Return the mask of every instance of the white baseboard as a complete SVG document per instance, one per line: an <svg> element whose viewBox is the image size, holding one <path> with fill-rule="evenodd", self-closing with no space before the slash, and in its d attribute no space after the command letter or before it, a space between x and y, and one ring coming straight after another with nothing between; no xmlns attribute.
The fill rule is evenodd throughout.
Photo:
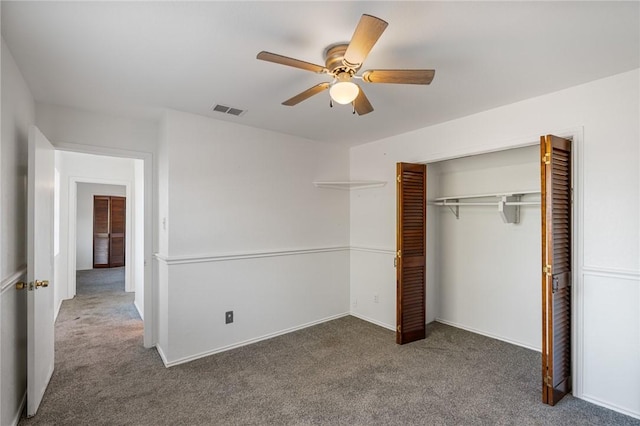
<svg viewBox="0 0 640 426"><path fill-rule="evenodd" d="M586 401L594 404L623 414L636 419L640 419L640 412L636 412L630 411L617 405L606 402L594 397L588 395L582 394L579 398Z"/></svg>
<svg viewBox="0 0 640 426"><path fill-rule="evenodd" d="M342 313L300 325L261 336L208 351L177 359L178 360L168 361L162 352L158 344L156 347L166 367L171 367L205 357L230 350L255 343L289 333L313 326L333 320L344 317L349 315L349 313Z"/></svg>
<svg viewBox="0 0 640 426"><path fill-rule="evenodd" d="M439 318L437 318L434 320L440 323L458 328L477 334L485 336L498 340L538 352L541 352L541 349L527 344L497 335L466 326L453 322Z"/></svg>
<svg viewBox="0 0 640 426"><path fill-rule="evenodd" d="M159 344L156 344L155 347L165 367L169 367L170 366L166 356L165 355L163 350Z"/></svg>
<svg viewBox="0 0 640 426"><path fill-rule="evenodd" d="M384 328L395 332L395 326L387 324L377 320L367 317L363 315L352 312L350 312L351 317L352 316L371 323Z"/></svg>

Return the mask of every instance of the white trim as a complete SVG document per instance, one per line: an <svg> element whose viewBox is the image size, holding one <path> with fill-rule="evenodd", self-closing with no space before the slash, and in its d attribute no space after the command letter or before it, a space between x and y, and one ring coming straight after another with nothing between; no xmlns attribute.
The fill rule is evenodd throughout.
<svg viewBox="0 0 640 426"><path fill-rule="evenodd" d="M389 330L395 332L395 327L393 326L371 318L360 314L358 314L352 311L350 314L352 316L381 327Z"/></svg>
<svg viewBox="0 0 640 426"><path fill-rule="evenodd" d="M617 405L606 402L594 397L584 394L581 397L581 399L599 406L607 408L621 413L628 416L636 419L640 419L640 412L636 412L630 411Z"/></svg>
<svg viewBox="0 0 640 426"><path fill-rule="evenodd" d="M156 169L154 163L154 156L153 152L128 150L92 145L86 145L74 143L59 142L53 145L56 150L136 159L143 160L144 176L144 234L144 304L145 316L143 336L143 345L147 348L153 347L157 340L157 328L154 322L154 311L157 307L155 301L154 289L157 281L152 265L153 251L157 244L157 237L154 233L155 221L157 217L156 193L157 183Z"/></svg>
<svg viewBox="0 0 640 426"><path fill-rule="evenodd" d="M0 291L2 294L6 291L12 288L15 288L15 284L19 281L26 276L27 270L26 265L23 265L20 269L15 272L2 280L0 286L1 290Z"/></svg>
<svg viewBox="0 0 640 426"><path fill-rule="evenodd" d="M346 313L338 314L314 321L261 336L218 348L210 351L202 352L198 354L178 359L174 361L167 361L160 348L156 346L166 367L171 367L205 357L255 343L260 341L269 339L303 329L340 318L350 315L348 312Z"/></svg>
<svg viewBox="0 0 640 426"><path fill-rule="evenodd" d="M572 181L573 195L572 218L572 268L574 272L572 278L572 298L571 302L572 328L571 332L572 380L572 394L578 398L582 398L584 373L584 287L582 274L584 262L584 247L583 243L584 225L584 127L577 127L557 135L572 139Z"/></svg>
<svg viewBox="0 0 640 426"><path fill-rule="evenodd" d="M640 279L640 271L636 270L617 268L609 268L593 266L584 266L582 269L583 275L588 276L597 276L610 278L639 281Z"/></svg>
<svg viewBox="0 0 640 426"><path fill-rule="evenodd" d="M180 256L168 256L158 253L153 256L159 261L165 264L170 265L214 262L249 259L282 256L289 256L319 253L346 251L350 250L354 251L394 255L396 254L395 250L386 248L358 246L331 246L327 247L322 247L299 249L290 249L248 252L240 252L196 255Z"/></svg>
<svg viewBox="0 0 640 426"><path fill-rule="evenodd" d="M289 256L320 253L344 251L350 250L348 246L336 246L332 247L324 247L301 249L278 250L270 251L266 251L227 253L204 255L174 256L167 256L157 253L154 255L157 260L168 265L200 263L250 259L281 256Z"/></svg>
<svg viewBox="0 0 640 426"><path fill-rule="evenodd" d="M376 253L383 254L387 254L395 256L396 254L396 250L392 249L374 247L360 246L352 246L349 248L353 251L363 252Z"/></svg>
<svg viewBox="0 0 640 426"><path fill-rule="evenodd" d="M436 318L435 321L440 323L481 335L505 342L511 344L535 351L540 353L541 349L529 345L521 342L503 337L495 334L489 333L470 327L446 320L440 318Z"/></svg>

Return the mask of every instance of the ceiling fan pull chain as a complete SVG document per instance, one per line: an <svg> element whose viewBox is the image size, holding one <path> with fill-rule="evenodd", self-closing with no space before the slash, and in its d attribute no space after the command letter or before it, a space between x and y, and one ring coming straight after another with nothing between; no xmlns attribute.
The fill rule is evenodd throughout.
<svg viewBox="0 0 640 426"><path fill-rule="evenodd" d="M330 99L330 103L329 101L330 108L333 108L333 101L331 97Z"/></svg>
<svg viewBox="0 0 640 426"><path fill-rule="evenodd" d="M352 114L356 115L354 114L356 114L355 103L356 102L352 102Z"/></svg>

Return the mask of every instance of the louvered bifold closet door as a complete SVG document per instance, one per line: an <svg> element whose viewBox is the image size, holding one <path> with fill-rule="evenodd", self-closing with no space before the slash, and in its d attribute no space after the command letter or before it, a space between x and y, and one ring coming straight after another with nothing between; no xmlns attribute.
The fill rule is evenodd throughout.
<svg viewBox="0 0 640 426"><path fill-rule="evenodd" d="M426 237L426 165L418 164L397 163L397 170L397 322L396 343L403 344L425 338L425 309Z"/></svg>
<svg viewBox="0 0 640 426"><path fill-rule="evenodd" d="M111 228L109 261L110 267L120 267L125 265L125 223L126 201L126 197L121 197L111 196L110 215L110 224Z"/></svg>
<svg viewBox="0 0 640 426"><path fill-rule="evenodd" d="M542 312L542 348L543 402L553 406L566 394L571 391L571 262L572 254L571 245L572 241L571 160L571 141L550 135L541 137L541 153L542 257L542 297L543 301Z"/></svg>
<svg viewBox="0 0 640 426"><path fill-rule="evenodd" d="M110 200L108 196L94 196L93 217L93 268L109 268L109 263L110 228L109 230L110 216Z"/></svg>

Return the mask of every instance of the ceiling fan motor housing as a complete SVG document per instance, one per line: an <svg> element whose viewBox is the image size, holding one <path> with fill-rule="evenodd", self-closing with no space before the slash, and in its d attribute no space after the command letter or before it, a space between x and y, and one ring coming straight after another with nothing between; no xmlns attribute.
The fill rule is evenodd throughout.
<svg viewBox="0 0 640 426"><path fill-rule="evenodd" d="M325 51L325 66L329 73L335 76L345 72L352 76L356 73L360 66L355 67L347 66L344 62L344 55L349 45L343 43L329 46Z"/></svg>

